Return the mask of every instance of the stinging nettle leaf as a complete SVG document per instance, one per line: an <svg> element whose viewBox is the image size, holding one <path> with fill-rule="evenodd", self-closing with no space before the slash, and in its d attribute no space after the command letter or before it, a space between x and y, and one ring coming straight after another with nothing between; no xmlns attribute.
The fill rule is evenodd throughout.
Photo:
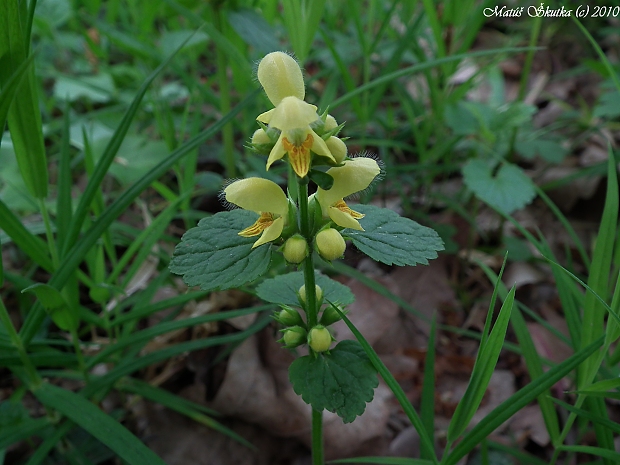
<svg viewBox="0 0 620 465"><path fill-rule="evenodd" d="M297 292L304 283L304 276L303 272L299 271L277 276L277 277L266 280L256 287L257 296L268 302L299 307L299 302L297 296ZM324 301L328 301L337 302L343 305L349 305L355 300L354 296L348 287L328 277L315 270L315 282L322 288Z"/></svg>
<svg viewBox="0 0 620 465"><path fill-rule="evenodd" d="M259 217L256 213L240 209L215 214L200 221L197 227L191 229L185 233L176 248L169 267L172 272L183 276L184 282L189 286L199 286L203 290L220 290L238 287L256 279L268 270L270 264L272 249L268 243L252 249L256 237L245 238L237 234L250 225Z"/></svg>
<svg viewBox="0 0 620 465"><path fill-rule="evenodd" d="M299 395L316 410L320 411L324 409L339 415L345 423L351 422L364 412L366 404L372 400L374 395L374 390L378 385L378 379L376 371L362 347L357 341L346 340L341 342L329 352L320 354L316 357L306 356L296 359L291 365L289 371L289 377L295 392Z"/></svg>
<svg viewBox="0 0 620 465"><path fill-rule="evenodd" d="M365 231L346 229L341 233L346 239L350 239L357 248L374 260L390 265L394 264L400 266L422 264L428 264L428 260L437 258L437 252L444 249L443 241L433 229L423 226L390 210L368 205L356 205L353 209L366 215L360 222Z"/></svg>

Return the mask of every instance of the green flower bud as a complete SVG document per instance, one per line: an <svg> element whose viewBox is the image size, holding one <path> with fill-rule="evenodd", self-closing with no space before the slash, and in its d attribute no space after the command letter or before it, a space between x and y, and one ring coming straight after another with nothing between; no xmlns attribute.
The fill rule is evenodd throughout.
<svg viewBox="0 0 620 465"><path fill-rule="evenodd" d="M300 235L295 235L287 240L284 245L283 249L283 253L286 260L290 263L295 264L299 264L307 257L309 252L309 248L306 240Z"/></svg>
<svg viewBox="0 0 620 465"><path fill-rule="evenodd" d="M273 144L273 143L268 135L263 128L258 128L254 133L251 140L251 143L255 145L260 145Z"/></svg>
<svg viewBox="0 0 620 465"><path fill-rule="evenodd" d="M347 154L347 149L346 145L342 140L335 136L331 136L326 140L326 144L337 163L339 164L343 162Z"/></svg>
<svg viewBox="0 0 620 465"><path fill-rule="evenodd" d="M323 312L319 322L321 325L328 326L342 319L333 306L328 306ZM341 312L344 310L342 308L338 307Z"/></svg>
<svg viewBox="0 0 620 465"><path fill-rule="evenodd" d="M301 303L305 304L306 302L306 291L305 284L300 287L300 288L298 292ZM316 285L315 284L315 289L317 302L321 302L321 301L323 297L323 292L320 286Z"/></svg>
<svg viewBox="0 0 620 465"><path fill-rule="evenodd" d="M294 327L287 328L283 330L284 334L282 339L279 340L279 342L283 342L286 348L294 348L306 343L308 336L306 329L300 326L292 326Z"/></svg>
<svg viewBox="0 0 620 465"><path fill-rule="evenodd" d="M332 228L328 228L321 231L316 235L315 242L318 251L322 258L328 261L331 261L336 259L342 257L346 248L346 244L340 232Z"/></svg>
<svg viewBox="0 0 620 465"><path fill-rule="evenodd" d="M333 339L329 331L323 325L318 325L313 327L308 334L308 343L312 349L316 352L324 352L328 350L332 343Z"/></svg>
<svg viewBox="0 0 620 465"><path fill-rule="evenodd" d="M288 306L282 305L282 309L274 318L280 323L285 326L296 326L294 325L303 326L304 322L297 310Z"/></svg>

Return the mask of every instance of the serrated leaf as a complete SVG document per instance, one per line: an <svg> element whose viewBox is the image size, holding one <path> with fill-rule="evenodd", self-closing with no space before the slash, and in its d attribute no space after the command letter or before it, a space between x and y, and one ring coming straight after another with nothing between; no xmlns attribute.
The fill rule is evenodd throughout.
<svg viewBox="0 0 620 465"><path fill-rule="evenodd" d="M241 286L254 280L267 271L270 265L272 249L269 244L262 245L252 250L252 246L258 237L248 238L239 236L238 232L251 225L259 216L255 213L244 210L233 210L226 212L221 212L200 221L198 226L187 231L176 248L169 267L172 272L183 276L184 282L190 286L199 286L203 290L222 290Z"/></svg>
<svg viewBox="0 0 620 465"><path fill-rule="evenodd" d="M533 200L535 196L535 190L532 182L519 167L505 162L493 176L493 166L484 160L472 159L463 166L464 181L467 186L478 198L506 214L510 214L515 211L522 208Z"/></svg>
<svg viewBox="0 0 620 465"><path fill-rule="evenodd" d="M328 353L319 354L315 357L309 355L296 359L291 365L289 371L289 378L293 386L294 391L316 410L320 411L324 409L339 415L345 423L349 423L364 412L366 404L372 400L374 395L374 390L378 385L378 378L375 370L364 350L357 341L346 340L341 342L332 350Z"/></svg>
<svg viewBox="0 0 620 465"><path fill-rule="evenodd" d="M290 273L266 280L256 287L257 296L268 302L293 306L299 306L297 295L298 290L304 283L304 276L302 271ZM349 305L355 300L354 296L348 287L338 282L333 280L319 272L315 271L315 283L320 286L323 292L323 297L325 301L337 302L343 305Z"/></svg>
<svg viewBox="0 0 620 465"><path fill-rule="evenodd" d="M422 264L428 264L428 260L436 258L437 252L444 249L443 241L433 229L423 226L410 219L402 217L393 211L369 205L356 205L353 209L366 215L360 222L365 231L346 229L341 233L346 239L350 239L357 248L374 260L390 265L394 264L400 266Z"/></svg>

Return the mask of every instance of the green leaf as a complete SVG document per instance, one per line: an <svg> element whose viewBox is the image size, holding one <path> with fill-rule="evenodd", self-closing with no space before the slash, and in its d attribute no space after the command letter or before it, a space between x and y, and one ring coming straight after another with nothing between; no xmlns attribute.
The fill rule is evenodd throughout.
<svg viewBox="0 0 620 465"><path fill-rule="evenodd" d="M161 459L123 426L118 422L106 414L98 407L83 397L70 391L57 387L48 383L44 383L37 389L32 392L41 403L60 412L72 420L116 453L122 459L132 465L166 465Z"/></svg>
<svg viewBox="0 0 620 465"><path fill-rule="evenodd" d="M299 306L299 301L297 297L297 293L299 289L304 283L304 276L302 271L290 273L266 280L256 287L257 296L268 302L293 306ZM346 286L338 282L333 280L319 272L315 270L315 282L322 288L324 300L346 305L352 304L355 298L350 289Z"/></svg>
<svg viewBox="0 0 620 465"><path fill-rule="evenodd" d="M78 324L78 317L76 312L72 310L60 292L51 286L41 283L37 283L22 290L22 292L30 292L34 293L46 311L50 316L56 325L60 328L67 331L72 331L76 329Z"/></svg>
<svg viewBox="0 0 620 465"><path fill-rule="evenodd" d="M262 15L258 14L254 9L246 8L241 8L237 10L231 10L227 9L228 22L239 36L243 39L245 43L259 51L262 54L280 50L281 47L277 38L274 30Z"/></svg>
<svg viewBox="0 0 620 465"><path fill-rule="evenodd" d="M504 162L494 176L493 167L486 160L472 159L463 166L464 181L467 186L479 199L506 214L510 214L515 211L522 208L533 200L535 196L535 190L532 182L519 167Z"/></svg>
<svg viewBox="0 0 620 465"><path fill-rule="evenodd" d="M346 340L341 342L331 351L313 356L308 355L297 359L291 364L289 371L289 378L296 393L316 410L321 411L325 409L339 415L345 423L349 423L364 412L366 404L372 400L374 394L374 390L378 385L378 379L374 368L360 344L356 341Z"/></svg>
<svg viewBox="0 0 620 465"><path fill-rule="evenodd" d="M257 214L241 209L225 212L221 212L201 220L198 226L187 231L175 249L174 256L170 264L170 269L173 273L183 275L184 282L190 286L199 286L203 290L222 290L241 286L256 279L268 270L271 259L271 246L267 244L251 249L257 237L248 238L237 235L240 231L251 225L257 218Z"/></svg>
<svg viewBox="0 0 620 465"><path fill-rule="evenodd" d="M516 141L515 146L515 150L524 157L531 160L537 155L543 159L552 163L561 163L569 151L557 141L552 139L532 138L534 139L526 140Z"/></svg>
<svg viewBox="0 0 620 465"><path fill-rule="evenodd" d="M444 249L443 242L435 230L420 225L414 221L403 217L390 210L368 205L355 205L355 210L366 215L360 222L365 231L346 229L342 231L344 237L351 240L358 249L373 259L389 265L395 264L400 266L421 264L428 264L428 260L438 257L436 252Z"/></svg>
<svg viewBox="0 0 620 465"><path fill-rule="evenodd" d="M308 174L309 178L322 189L327 190L331 189L333 185L334 181L333 177L327 173L316 169L311 169Z"/></svg>
<svg viewBox="0 0 620 465"><path fill-rule="evenodd" d="M503 344L514 301L515 289L514 286L505 298L496 322L488 337L483 340L466 390L456 409L448 429L448 442L452 442L463 433L477 410L483 398L498 360Z"/></svg>

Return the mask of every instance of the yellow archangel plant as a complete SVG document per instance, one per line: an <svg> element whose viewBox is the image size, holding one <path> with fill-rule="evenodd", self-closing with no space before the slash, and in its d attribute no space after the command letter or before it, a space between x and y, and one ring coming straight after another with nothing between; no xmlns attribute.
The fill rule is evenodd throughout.
<svg viewBox="0 0 620 465"><path fill-rule="evenodd" d="M281 271L284 262L273 257L281 252L287 264L299 267L298 271L263 280L256 288L256 294L264 300L280 305L280 310L274 317L282 327L282 343L288 350L307 345L309 355L297 358L291 365L289 373L294 390L312 407L313 461L314 465L323 464L321 417L323 409L337 413L345 422L353 421L364 409L378 383L376 371L358 341L341 341L335 346L330 326L345 315L345 307L355 299L349 289L315 270L315 260L329 268L331 262L343 256L349 239L360 251L385 264L414 265L434 258L444 245L435 232L389 210L369 205L348 206L346 198L368 188L382 172L377 160L367 157L349 157L345 142L337 136L343 127L326 111L319 114L316 106L306 102L305 88L301 68L292 57L281 51L267 54L258 66L257 77L274 107L256 117L260 127L251 137L251 147L254 152L267 156L266 170L282 159L291 167L289 185L296 195L291 195L274 182L258 177L237 180L227 185L223 191L225 202L241 207L205 218L183 236L170 265L172 271L183 276L186 283L210 290L238 287L259 280L271 267ZM310 196L309 187L311 182L317 184Z"/></svg>

